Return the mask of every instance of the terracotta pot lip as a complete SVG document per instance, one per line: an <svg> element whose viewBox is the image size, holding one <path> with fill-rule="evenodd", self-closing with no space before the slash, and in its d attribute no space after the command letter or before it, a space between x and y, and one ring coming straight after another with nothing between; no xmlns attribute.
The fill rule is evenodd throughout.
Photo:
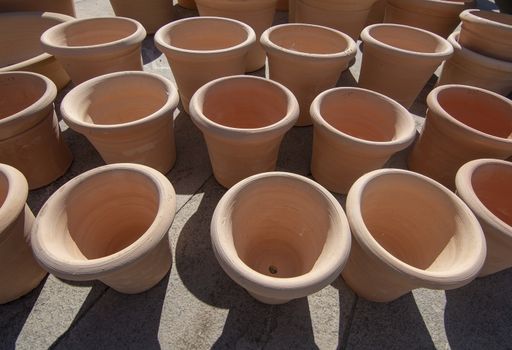
<svg viewBox="0 0 512 350"><path fill-rule="evenodd" d="M247 48L256 42L256 35L253 29L248 25L240 21L228 18L208 16L201 16L199 17L190 17L171 22L159 29L154 36L154 40L157 47L162 51L162 49L171 51L178 54L199 55L219 55ZM194 50L177 47L169 44L164 38L164 34L168 32L175 27L187 22L200 22L203 21L214 21L225 22L240 26L247 34L247 38L237 45L215 50Z"/></svg>
<svg viewBox="0 0 512 350"><path fill-rule="evenodd" d="M262 45L270 50L281 52L291 55L305 58L322 59L328 60L344 58L348 56L355 56L357 52L357 46L354 40L346 34L340 31L327 27L318 25L302 23L287 23L284 24L273 26L263 32L260 38L260 42ZM286 29L305 28L313 28L322 30L325 32L329 32L336 35L345 42L347 47L344 51L340 51L335 53L319 54L321 53L311 53L303 51L290 50L275 43L270 39L270 35L276 30L284 28Z"/></svg>
<svg viewBox="0 0 512 350"><path fill-rule="evenodd" d="M31 231L31 242L36 258L50 273L66 278L78 280L95 279L99 276L108 274L117 271L125 266L138 260L158 245L163 237L168 234L168 230L171 225L175 215L176 205L176 196L173 186L165 176L156 170L144 165L129 163L116 163L95 168L79 175L69 181L57 190L47 201L41 209ZM93 177L103 176L112 172L126 172L135 173L150 180L158 193L158 210L151 225L138 239L127 247L113 254L99 258L86 260L62 258L57 256L48 247L45 236L44 227L46 222L55 222L57 215L65 215L62 209L56 214L50 214L60 207L66 208L65 202L68 195L83 182Z"/></svg>
<svg viewBox="0 0 512 350"><path fill-rule="evenodd" d="M378 259L391 268L398 271L414 279L438 283L442 285L453 285L469 279L477 275L484 263L486 256L486 251L485 237L478 221L468 206L458 197L451 191L436 181L418 173L406 170L398 169L379 169L370 172L364 175L357 180L351 188L347 197L347 215L351 224L351 228L355 225L358 229L352 229L352 233L354 237L359 243L362 249L368 253L375 255ZM368 184L378 178L389 175L394 176L398 175L400 176L415 177L427 183L448 197L470 223L473 229L466 232L475 238L475 244L478 244L478 256L472 261L464 267L454 268L444 272L423 270L410 265L395 257L380 245L375 239L366 226L360 210L362 201L363 193Z"/></svg>
<svg viewBox="0 0 512 350"><path fill-rule="evenodd" d="M512 25L508 25L504 23L489 19L478 15L479 14L489 14L495 17L507 17L512 21L512 15L490 11L486 11L478 9L467 9L462 12L459 16L460 20L464 23L464 22L468 22L490 26L504 30L508 31L512 31Z"/></svg>
<svg viewBox="0 0 512 350"><path fill-rule="evenodd" d="M28 195L28 182L22 173L14 167L4 164L0 164L0 173L6 178L8 185L8 189L6 197L3 203L0 207L0 243L6 238L5 233L6 228L10 226L20 213L24 209Z"/></svg>
<svg viewBox="0 0 512 350"><path fill-rule="evenodd" d="M505 97L491 91L480 88L467 85L451 84L443 85L434 88L427 97L427 103L429 110L433 111L442 118L452 124L464 130L483 138L504 144L512 145L512 139L504 138L482 132L482 131L475 129L463 123L449 114L440 103L438 98L439 94L446 90L452 89L463 90L471 90L484 95L491 95L505 103L509 104L512 110L512 102Z"/></svg>
<svg viewBox="0 0 512 350"><path fill-rule="evenodd" d="M208 130L221 137L246 139L263 135L280 134L285 130L290 129L295 123L299 115L299 105L297 100L291 91L283 85L274 81L260 77L247 75L237 75L224 77L214 80L202 86L193 96L190 102L190 115L194 123L201 131ZM236 128L223 125L215 122L208 118L203 112L204 101L206 93L216 85L225 83L234 80L238 80L257 81L274 86L281 90L286 96L287 104L287 113L281 119L274 123L260 128Z"/></svg>
<svg viewBox="0 0 512 350"><path fill-rule="evenodd" d="M159 118L170 109L176 108L179 102L179 95L176 86L169 80L157 74L141 71L121 71L107 74L93 78L82 83L73 88L64 98L61 103L61 110L62 116L66 123L73 126L86 129L109 130L115 129L118 130L131 128L145 124ZM75 104L80 95L88 91L93 90L97 85L108 84L118 79L124 79L127 78L157 80L165 86L167 94L167 99L163 105L156 111L144 117L128 122L116 124L96 124L91 122L87 122L75 117L75 113L70 111L71 106Z"/></svg>
<svg viewBox="0 0 512 350"><path fill-rule="evenodd" d="M137 21L131 18L111 16L112 17L99 17L80 19L76 19L59 24L45 31L41 36L41 44L48 52L54 55L71 56L81 56L85 53L106 54L110 52L113 47L129 47L142 42L142 41L146 36L146 31L142 25ZM82 24L88 22L107 22L107 21L119 23L123 22L127 22L131 23L135 26L135 30L130 34L120 39L104 43L91 45L75 46L60 45L55 43L51 36L57 33L65 30L70 27Z"/></svg>
<svg viewBox="0 0 512 350"><path fill-rule="evenodd" d="M325 276L331 276L331 283L340 273L350 253L351 240L350 229L345 213L339 203L332 194L319 184L309 178L293 173L276 171L253 175L239 182L229 189L221 199L214 212L211 223L211 238L215 253L221 265L229 276L241 276L241 280L237 279L243 288L271 292L275 294L283 294L283 299L290 299L290 293L297 294L291 298L303 296L302 291L325 280ZM335 245L342 249L330 259L325 260L329 262L319 269L316 265L308 272L299 276L288 278L278 278L265 275L254 270L244 263L236 252L236 248L232 244L227 248L222 244L220 239L226 211L228 211L240 192L251 183L272 178L283 179L302 183L303 185L313 189L324 198L332 215L332 225L341 227L331 238L335 241ZM326 253L325 245L317 261Z"/></svg>
<svg viewBox="0 0 512 350"><path fill-rule="evenodd" d="M437 4L444 5L448 7L457 9L463 7L470 5L475 2L472 0L465 0L462 2L457 1L441 0L404 0L406 1L398 0L387 0L392 3L398 1L403 4L406 3L410 4L412 8L418 7L419 4L421 8L428 8L433 5Z"/></svg>
<svg viewBox="0 0 512 350"><path fill-rule="evenodd" d="M416 135L416 125L410 113L400 104L394 100L380 93L367 89L351 87L337 87L323 92L315 98L311 105L310 112L314 126L322 128L333 134L357 143L380 148L387 147L392 148L405 147L412 142ZM343 132L335 128L324 119L321 112L321 107L324 99L330 95L351 93L349 92L354 92L367 95L373 99L378 99L383 100L398 110L398 115L402 120L406 120L410 129L398 138L390 141L374 141L358 138Z"/></svg>
<svg viewBox="0 0 512 350"><path fill-rule="evenodd" d="M252 9L263 9L272 7L276 8L275 7L277 3L277 0L244 0L245 5L250 4ZM225 5L230 9L238 6L237 1L227 0L215 0L216 5L220 7L221 4L223 9ZM197 6L205 6L202 0L196 0ZM209 1L210 4L213 1Z"/></svg>
<svg viewBox="0 0 512 350"><path fill-rule="evenodd" d="M360 36L362 41L365 43L377 46L381 46L387 50L395 52L404 55L412 55L426 59L448 57L452 55L454 50L448 41L442 37L436 34L423 29L400 24L386 23L379 23L365 27ZM378 40L372 36L370 32L374 29L384 28L386 27L397 28L403 30L420 33L423 35L436 39L437 41L442 47L439 52L421 52L402 49L388 44Z"/></svg>
<svg viewBox="0 0 512 350"><path fill-rule="evenodd" d="M508 167L512 169L512 163L504 160L494 159L476 159L465 164L459 169L456 175L455 181L457 193L471 209L480 218L488 224L508 237L512 239L512 227L498 217L485 206L477 195L474 188L472 181L473 176L478 169L488 166L503 167Z"/></svg>

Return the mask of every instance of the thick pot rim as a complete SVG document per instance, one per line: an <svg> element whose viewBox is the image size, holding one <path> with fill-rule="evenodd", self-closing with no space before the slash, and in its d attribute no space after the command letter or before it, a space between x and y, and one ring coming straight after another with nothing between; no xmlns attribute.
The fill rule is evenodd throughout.
<svg viewBox="0 0 512 350"><path fill-rule="evenodd" d="M497 12L489 11L478 9L465 9L459 16L460 20L464 23L464 22L468 22L490 26L501 29L501 30L512 31L512 25L508 25L504 23L496 21L483 17L476 15L475 13L491 14L491 16L497 17L501 16L508 17L512 20L512 15Z"/></svg>
<svg viewBox="0 0 512 350"><path fill-rule="evenodd" d="M28 183L24 175L18 169L6 164L0 164L0 173L6 178L8 185L8 189L7 194L3 203L0 207L0 245L3 240L8 238L5 235L5 231L20 214L25 207L28 194Z"/></svg>

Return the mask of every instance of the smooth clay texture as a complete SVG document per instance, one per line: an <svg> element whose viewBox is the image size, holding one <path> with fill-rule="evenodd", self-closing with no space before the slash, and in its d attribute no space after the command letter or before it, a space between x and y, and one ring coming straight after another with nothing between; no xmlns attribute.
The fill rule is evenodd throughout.
<svg viewBox="0 0 512 350"><path fill-rule="evenodd" d="M0 8L1 12L28 12L33 11L50 12L59 13L71 16L76 17L74 4L74 0L0 0Z"/></svg>

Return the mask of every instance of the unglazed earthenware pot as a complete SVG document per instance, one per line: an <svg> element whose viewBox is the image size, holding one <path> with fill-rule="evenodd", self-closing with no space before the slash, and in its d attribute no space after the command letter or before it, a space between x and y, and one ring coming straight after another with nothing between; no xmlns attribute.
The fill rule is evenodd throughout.
<svg viewBox="0 0 512 350"><path fill-rule="evenodd" d="M490 158L505 159L512 156L512 101L495 93L475 87L459 85L444 85L434 89L427 97L428 110L423 130L408 159L408 164L410 169L428 176L450 188L455 189L455 176L458 169L467 162L479 158Z"/></svg>
<svg viewBox="0 0 512 350"><path fill-rule="evenodd" d="M261 43L268 54L269 78L278 82L289 88L298 100L300 108L300 115L296 125L300 126L311 125L311 119L309 113L309 107L316 96L323 91L335 87L341 73L348 68L349 62L354 58L357 51L356 44L348 35L327 27L299 23L295 24L285 24L271 27L262 34Z"/></svg>
<svg viewBox="0 0 512 350"><path fill-rule="evenodd" d="M52 12L57 13L64 14L75 17L75 13L74 2L73 0L0 0L0 12L23 11L23 12L30 11ZM2 33L6 33L3 30Z"/></svg>
<svg viewBox="0 0 512 350"><path fill-rule="evenodd" d="M0 74L0 94L1 98L0 109L0 162L11 165L23 173L27 179L30 190L47 185L65 173L72 161L72 155L61 135L58 121L53 104L57 94L57 88L51 80L39 74L27 72L8 72Z"/></svg>
<svg viewBox="0 0 512 350"><path fill-rule="evenodd" d="M51 79L56 85L59 90L69 82L70 78L60 63L51 55L45 52L40 44L40 37L42 33L53 26L73 19L72 17L61 14L54 13L34 12L21 12L17 13L6 13L0 14L0 47L3 48L0 57L0 72L15 71L28 71L41 74ZM15 30L12 28L23 28L23 30Z"/></svg>
<svg viewBox="0 0 512 350"><path fill-rule="evenodd" d="M110 2L114 11L117 16L133 18L142 24L148 34L153 34L161 27L173 20L173 0L110 0Z"/></svg>
<svg viewBox="0 0 512 350"><path fill-rule="evenodd" d="M36 287L47 273L37 264L33 256L30 240L30 233L34 220L34 216L26 203L28 192L28 184L22 173L10 166L0 163L0 282L2 286L0 290L0 304L7 303L24 295Z"/></svg>
<svg viewBox="0 0 512 350"><path fill-rule="evenodd" d="M259 39L262 33L272 25L276 8L276 0L196 0L198 10L201 16L215 16L231 18L245 23L252 27L256 34L256 41L251 47L246 59L246 64L245 71L248 72L256 71L264 66L266 58L265 52L259 43Z"/></svg>
<svg viewBox="0 0 512 350"><path fill-rule="evenodd" d="M330 27L349 35L352 39L357 40L361 31L364 27L373 4L378 0L296 0L295 17L296 22L301 23L310 23Z"/></svg>
<svg viewBox="0 0 512 350"><path fill-rule="evenodd" d="M61 104L62 115L67 124L74 130L85 135L98 151L106 163L120 163L127 162L147 165L165 174L173 167L176 157L173 120L173 113L178 104L179 100L177 89L168 79L155 74L144 72L132 71L112 73L91 79L77 86L66 95Z"/></svg>
<svg viewBox="0 0 512 350"><path fill-rule="evenodd" d="M177 84L183 106L187 114L191 97L199 88L208 82L221 77L241 74L245 72L246 57L249 49L256 39L255 34L251 27L239 21L225 18L213 17L192 17L173 22L161 28L155 35L155 43L159 50L166 56Z"/></svg>
<svg viewBox="0 0 512 350"><path fill-rule="evenodd" d="M313 150L311 164L312 174L316 181L331 191L346 194L352 185L359 177L368 172L382 167L393 154L404 149L412 143L416 134L415 122L409 112L402 106L384 95L368 90L356 88L336 88L324 92L315 99L311 106L311 111L314 127Z"/></svg>
<svg viewBox="0 0 512 350"><path fill-rule="evenodd" d="M33 250L37 260L46 270L60 278L78 281L99 280L121 293L135 294L149 289L158 283L170 269L172 260L168 234L175 212L176 199L174 189L165 176L153 169L142 165L121 163L99 167L79 175L65 184L50 197L38 214L31 236Z"/></svg>
<svg viewBox="0 0 512 350"><path fill-rule="evenodd" d="M97 76L113 72L136 70L142 70L141 44L146 35L146 31L139 22L132 19L121 17L99 17L93 18L72 20L53 27L44 32L41 37L41 42L45 50L56 57L63 66L75 84L80 83Z"/></svg>
<svg viewBox="0 0 512 350"><path fill-rule="evenodd" d="M512 267L512 225L512 163L507 161L492 159L479 159L467 163L458 170L456 177L456 183L457 193L473 211L480 223L486 238L487 246L487 258L479 276L484 276Z"/></svg>
<svg viewBox="0 0 512 350"><path fill-rule="evenodd" d="M195 0L177 0L178 5L185 8L194 10L197 9L197 4L196 6Z"/></svg>
<svg viewBox="0 0 512 350"><path fill-rule="evenodd" d="M394 169L381 169L366 174L356 181L348 194L346 208L353 238L353 244L347 264L342 273L345 282L360 296L370 301L385 302L392 301L416 288L447 289L458 288L472 281L478 274L484 262L486 254L485 238L477 219L460 198L440 184L422 175L404 170Z"/></svg>
<svg viewBox="0 0 512 350"><path fill-rule="evenodd" d="M493 91L502 95L507 96L512 90L512 61L506 61L500 60L483 55L461 46L459 42L459 32L454 32L448 39L450 43L454 48L454 55L444 63L437 85L456 84L470 85Z"/></svg>
<svg viewBox="0 0 512 350"><path fill-rule="evenodd" d="M211 226L211 234L213 250L220 265L229 276L259 301L268 304L280 304L315 293L329 284L339 276L349 254L351 243L350 231L345 214L338 202L329 192L313 181L302 176L290 173L278 172L271 172L252 176L238 183L229 190L219 202L213 215Z"/></svg>
<svg viewBox="0 0 512 350"><path fill-rule="evenodd" d="M449 36L459 23L459 14L466 9L474 7L476 1L472 0L388 0L387 3L384 22L408 25L417 27L434 33L446 38Z"/></svg>
<svg viewBox="0 0 512 350"><path fill-rule="evenodd" d="M298 102L292 93L281 84L262 78L251 76L232 76L218 79L207 84L200 88L193 97L190 103L190 110L192 119L195 124L202 132L206 142L214 176L219 183L228 189L240 180L255 174L275 170L280 146L284 134L294 125L298 118L299 110Z"/></svg>
<svg viewBox="0 0 512 350"><path fill-rule="evenodd" d="M424 30L403 25L393 24L375 24L365 28L361 34L361 38L364 43L364 50L359 81L359 87L376 91L386 95L400 103L407 108L411 107L416 98L437 68L443 61L452 55L453 49L448 41L439 36Z"/></svg>

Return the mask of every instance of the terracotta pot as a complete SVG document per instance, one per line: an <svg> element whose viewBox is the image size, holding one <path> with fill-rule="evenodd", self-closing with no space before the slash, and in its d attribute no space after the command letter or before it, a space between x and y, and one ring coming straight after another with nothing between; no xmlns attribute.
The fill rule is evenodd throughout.
<svg viewBox="0 0 512 350"><path fill-rule="evenodd" d="M316 181L331 191L345 194L359 177L368 172L382 167L393 154L404 149L410 145L416 136L416 130L414 120L407 110L399 104L386 96L367 90L356 88L336 88L324 92L315 99L311 106L311 114L314 126L313 150L311 164L312 174Z"/></svg>
<svg viewBox="0 0 512 350"><path fill-rule="evenodd" d="M185 8L194 10L197 9L197 4L196 6L195 0L177 0L178 5Z"/></svg>
<svg viewBox="0 0 512 350"><path fill-rule="evenodd" d="M69 82L70 78L59 62L52 56L44 51L40 44L40 37L42 33L53 26L74 19L63 14L36 12L21 12L19 13L10 13L0 14L0 32L3 33L0 37L0 47L4 48L2 55L0 55L0 72L15 71L27 71L41 74L51 79L56 85L58 89L62 88ZM23 30L13 30L13 28L23 28Z"/></svg>
<svg viewBox="0 0 512 350"><path fill-rule="evenodd" d="M295 17L296 22L303 23L310 23L330 27L349 35L352 39L357 40L361 31L364 27L369 13L373 5L378 0L296 0Z"/></svg>
<svg viewBox="0 0 512 350"><path fill-rule="evenodd" d="M191 97L199 88L208 82L224 76L243 74L245 70L245 58L250 47L256 40L254 31L247 25L241 22L225 18L209 17L192 17L173 22L161 28L155 35L155 44L166 56L177 84L183 106L187 114Z"/></svg>
<svg viewBox="0 0 512 350"><path fill-rule="evenodd" d="M446 85L435 88L428 96L427 103L429 108L423 130L409 157L408 164L410 169L426 175L440 182L451 189L455 188L455 176L458 169L467 162L479 158L492 158L505 159L512 156L512 101L495 93L474 87L458 85Z"/></svg>
<svg viewBox="0 0 512 350"><path fill-rule="evenodd" d="M72 0L0 0L0 12L23 11L32 11L51 12L64 14L75 17L77 15L75 14L74 1Z"/></svg>
<svg viewBox="0 0 512 350"><path fill-rule="evenodd" d="M411 106L438 66L453 53L453 49L449 42L439 36L423 30L403 25L389 24L376 24L365 28L361 34L361 38L364 43L364 51L359 82L360 87L380 92L392 98L407 108Z"/></svg>
<svg viewBox="0 0 512 350"><path fill-rule="evenodd" d="M472 10L467 10L461 13L460 17L462 24L458 41L462 47L486 56L506 61L512 61L512 15L503 14L490 11Z"/></svg>
<svg viewBox="0 0 512 350"><path fill-rule="evenodd" d="M30 232L35 218L30 209L26 204L28 193L28 184L22 173L14 168L4 164L0 164L0 282L2 286L0 290L0 305L16 299L26 294L36 287L46 275L45 271L38 265L33 256L30 241Z"/></svg>
<svg viewBox="0 0 512 350"><path fill-rule="evenodd" d="M372 7L369 14L368 15L365 27L370 25L379 23L383 23L384 19L387 0L377 0Z"/></svg>
<svg viewBox="0 0 512 350"><path fill-rule="evenodd" d="M495 4L499 7L501 13L503 13L512 14L512 2L511 4L509 0L494 0Z"/></svg>
<svg viewBox="0 0 512 350"><path fill-rule="evenodd" d="M388 0L387 3L384 22L408 25L423 29L439 35L445 38L450 35L459 23L459 14L466 9L474 7L476 1L472 0Z"/></svg>
<svg viewBox="0 0 512 350"><path fill-rule="evenodd" d="M280 146L283 136L294 124L297 120L299 112L298 102L292 93L285 87L278 83L262 78L251 76L234 76L218 79L207 84L200 88L193 97L190 103L190 110L192 119L195 124L202 132L206 142L215 178L221 185L228 188L243 179L255 174L275 170Z"/></svg>
<svg viewBox="0 0 512 350"><path fill-rule="evenodd" d="M512 92L512 62L499 60L479 54L461 46L458 41L459 39L459 32L454 32L448 39L451 44L454 48L454 55L448 60L445 63L438 81L437 85L456 84L470 85L490 90L505 96Z"/></svg>
<svg viewBox="0 0 512 350"><path fill-rule="evenodd" d="M163 173L167 173L173 167L176 157L176 153L174 137L173 114L179 100L177 89L168 79L155 74L134 71L113 73L94 78L77 86L66 95L61 104L62 115L67 124L74 130L85 135L98 151L106 163L121 163L125 162L143 164L151 167Z"/></svg>
<svg viewBox="0 0 512 350"><path fill-rule="evenodd" d="M289 4L288 19L289 23L293 23L296 22L296 4L297 0L289 0Z"/></svg>
<svg viewBox="0 0 512 350"><path fill-rule="evenodd" d="M353 244L347 264L342 273L345 282L360 296L370 301L389 302L417 288L446 289L458 288L472 281L478 274L484 262L486 254L485 239L478 221L468 207L453 193L433 180L419 174L399 169L381 169L369 173L361 177L351 188L347 198L347 214L353 237Z"/></svg>
<svg viewBox="0 0 512 350"><path fill-rule="evenodd" d="M245 71L248 72L256 71L264 66L266 58L265 52L259 43L259 39L262 33L272 25L276 8L276 0L196 0L200 16L215 16L231 18L245 23L252 27L255 32L258 41L253 44L246 58L246 66Z"/></svg>
<svg viewBox="0 0 512 350"><path fill-rule="evenodd" d="M289 7L288 0L277 0L276 6L276 10L281 11L288 11Z"/></svg>
<svg viewBox="0 0 512 350"><path fill-rule="evenodd" d="M62 64L74 83L77 84L97 76L113 72L135 70L142 70L141 49L141 44L146 35L146 31L139 22L128 18L120 17L99 17L69 21L53 27L44 32L41 37L41 42L45 50L56 57Z"/></svg>
<svg viewBox="0 0 512 350"><path fill-rule="evenodd" d="M457 193L471 209L481 224L487 243L487 257L483 268L479 276L484 276L512 267L512 257L510 253L512 249L512 203L510 199L512 195L512 163L506 161L491 159L479 159L467 163L458 170L456 177Z"/></svg>
<svg viewBox="0 0 512 350"><path fill-rule="evenodd" d="M4 101L0 106L0 163L9 164L22 172L27 179L30 189L38 188L49 184L64 174L72 162L72 156L61 135L58 121L53 104L57 94L56 86L51 80L39 74L27 72L9 72L0 74L0 95Z"/></svg>
<svg viewBox="0 0 512 350"><path fill-rule="evenodd" d="M355 42L347 35L335 30L325 27L306 24L282 24L284 25L273 26L263 33L261 37L261 43L267 52L269 63L269 78L284 85L291 90L299 101L300 115L296 125L300 126L311 125L311 119L309 113L309 107L316 96L323 91L335 87L341 73L348 68L349 63L355 56L357 49Z"/></svg>
<svg viewBox="0 0 512 350"><path fill-rule="evenodd" d="M136 0L110 0L110 2L114 11L117 16L132 18L140 22L149 34L155 33L159 28L173 20L173 0L152 0L148 1Z"/></svg>
<svg viewBox="0 0 512 350"><path fill-rule="evenodd" d="M211 224L211 234L213 250L220 265L229 276L259 301L268 304L281 304L297 298L301 298L321 290L339 276L349 254L351 243L350 231L344 211L334 197L322 187L311 180L296 174L280 172L271 172L252 176L238 183L225 194L216 207Z"/></svg>
<svg viewBox="0 0 512 350"><path fill-rule="evenodd" d="M122 163L99 167L79 175L64 185L50 197L38 214L31 236L34 253L38 261L46 270L60 278L78 281L99 280L121 293L135 294L149 289L158 283L170 269L172 261L168 232L174 217L176 201L174 189L165 176L153 169L142 165Z"/></svg>

